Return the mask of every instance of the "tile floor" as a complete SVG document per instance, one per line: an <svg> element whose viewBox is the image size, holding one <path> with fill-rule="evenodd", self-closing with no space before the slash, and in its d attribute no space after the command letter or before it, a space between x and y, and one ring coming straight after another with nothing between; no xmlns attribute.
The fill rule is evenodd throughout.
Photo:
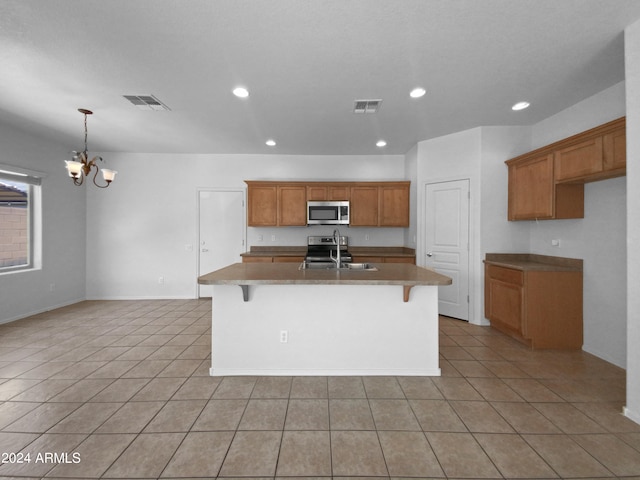
<svg viewBox="0 0 640 480"><path fill-rule="evenodd" d="M6 462L0 466L0 478L91 478L368 477L464 478L640 478L640 426L620 415L625 398L625 371L582 352L533 352L487 327L481 327L441 317L440 332L442 377L209 377L210 335L210 302L205 300L85 302L0 326L0 443Z"/></svg>

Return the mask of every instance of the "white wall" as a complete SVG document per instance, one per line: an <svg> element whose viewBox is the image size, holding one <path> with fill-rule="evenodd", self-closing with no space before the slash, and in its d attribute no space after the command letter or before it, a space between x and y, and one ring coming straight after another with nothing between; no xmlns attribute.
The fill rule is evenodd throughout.
<svg viewBox="0 0 640 480"><path fill-rule="evenodd" d="M625 38L627 132L634 132L627 136L627 190L634 193L627 196L627 322L627 403L625 413L636 422L640 423L640 297L640 235L640 196L636 193L640 191L640 137L637 133L640 129L640 20L625 30Z"/></svg>
<svg viewBox="0 0 640 480"><path fill-rule="evenodd" d="M503 161L526 152L625 115L624 81L531 127L482 127L418 143L418 237L424 239L423 196L425 183L462 178L471 178L471 211L470 228L472 245L470 258L471 322L481 324L486 322L483 311L483 258L487 252L527 252L584 259L584 349L619 366L626 366L626 267L627 263L625 239L626 225L626 179L620 178L587 184L585 190L585 219L573 220L507 222L507 169ZM418 242L418 261L424 265L424 245ZM560 248L550 246L552 239L561 239Z"/></svg>
<svg viewBox="0 0 640 480"><path fill-rule="evenodd" d="M622 367L626 366L626 264L626 177L585 184L585 219L580 219L527 222L531 224L531 253L584 259L583 285L584 299L584 350ZM533 148L537 148L607 122L625 115L625 86L622 82L537 124L532 127ZM560 239L560 248L551 246L551 239Z"/></svg>
<svg viewBox="0 0 640 480"><path fill-rule="evenodd" d="M483 310L483 260L486 252L527 252L529 247L528 224L512 225L507 222L507 171L504 161L530 149L530 129L526 127L481 127L425 141L418 143L418 226L419 238L424 239L424 190L425 184L466 178L470 180L471 203L470 208L470 298L470 323L487 324ZM418 260L425 265L423 239L418 246Z"/></svg>
<svg viewBox="0 0 640 480"><path fill-rule="evenodd" d="M94 189L88 191L87 241L87 298L157 298L194 297L196 289L197 269L197 188L246 188L245 180L404 180L404 156L315 156L131 154L110 152L104 154L110 166L119 172L116 182L106 191ZM334 227L247 228L247 245L306 245L306 236L332 233ZM351 245L404 245L404 228L368 229L340 228L341 234L350 236ZM166 282L160 286L157 279L162 276ZM369 233L369 240L365 241L365 233Z"/></svg>
<svg viewBox="0 0 640 480"><path fill-rule="evenodd" d="M410 227L405 229L404 246L416 249L418 237L417 222L417 218L418 184L418 145L415 145L405 156L405 179L410 180L411 181L410 192Z"/></svg>
<svg viewBox="0 0 640 480"><path fill-rule="evenodd" d="M484 266L483 261L487 253L513 253L528 252L530 248L529 242L530 222L511 222L507 221L508 189L508 170L504 162L530 149L531 131L530 127L483 127L481 141L480 192L475 198L479 198L480 208L479 255L476 262L476 276L474 280L476 287L473 297L476 315L474 323L485 324L489 323L484 316Z"/></svg>
<svg viewBox="0 0 640 480"><path fill-rule="evenodd" d="M469 258L470 266L470 296L475 300L479 286L477 280L479 275L480 261L480 254L478 237L480 230L480 202L479 197L480 187L481 143L481 128L476 128L424 141L418 144L418 161L417 229L418 233L417 260L418 265L426 265L425 224L425 189L427 184L462 179L469 179L471 199L470 212L470 240L471 246ZM470 307L470 322L475 323L481 323L478 313L478 303L473 301Z"/></svg>
<svg viewBox="0 0 640 480"><path fill-rule="evenodd" d="M75 187L65 171L63 160L68 157L69 149L44 139L36 137L7 125L0 123L0 163L24 168L48 174L42 184L43 221L42 230L43 245L42 268L37 270L0 274L0 323L6 322L83 300L85 295L85 187Z"/></svg>

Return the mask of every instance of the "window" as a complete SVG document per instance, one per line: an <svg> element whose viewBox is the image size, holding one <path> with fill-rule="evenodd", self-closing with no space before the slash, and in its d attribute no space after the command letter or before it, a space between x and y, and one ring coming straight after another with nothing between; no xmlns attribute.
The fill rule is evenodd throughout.
<svg viewBox="0 0 640 480"><path fill-rule="evenodd" d="M0 273L36 268L40 266L40 192L40 183L41 177L16 168L0 165Z"/></svg>

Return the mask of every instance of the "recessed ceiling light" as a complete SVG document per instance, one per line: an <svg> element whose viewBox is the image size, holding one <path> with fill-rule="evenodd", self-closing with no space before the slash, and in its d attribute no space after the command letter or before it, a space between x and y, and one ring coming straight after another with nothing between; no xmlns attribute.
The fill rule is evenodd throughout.
<svg viewBox="0 0 640 480"><path fill-rule="evenodd" d="M525 109L529 107L530 105L530 103L525 101L522 101L517 103L512 106L512 110L517 111Z"/></svg>
<svg viewBox="0 0 640 480"><path fill-rule="evenodd" d="M378 142L377 140L376 146L382 148L380 147L385 147L387 144L388 143L384 140L379 140Z"/></svg>
<svg viewBox="0 0 640 480"><path fill-rule="evenodd" d="M269 139L264 143L268 146L275 146L276 144L276 143L273 139Z"/></svg>
<svg viewBox="0 0 640 480"><path fill-rule="evenodd" d="M410 97L415 98L419 98L425 95L426 94L426 90L425 89L421 87L416 87L418 88L414 88L410 93Z"/></svg>
<svg viewBox="0 0 640 480"><path fill-rule="evenodd" d="M237 87L233 90L233 94L238 97L241 98L245 98L249 96L249 92L246 88L242 87Z"/></svg>

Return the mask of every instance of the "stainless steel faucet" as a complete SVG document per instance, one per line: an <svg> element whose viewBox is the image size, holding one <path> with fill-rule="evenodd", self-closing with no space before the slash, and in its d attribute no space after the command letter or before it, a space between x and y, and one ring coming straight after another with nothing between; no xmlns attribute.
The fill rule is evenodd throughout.
<svg viewBox="0 0 640 480"><path fill-rule="evenodd" d="M340 238L340 233L338 229L336 228L333 233L333 239L336 246L336 257L333 257L330 252L330 256L331 260L336 262L336 268L339 269L341 268L341 263L342 263L341 259Z"/></svg>

